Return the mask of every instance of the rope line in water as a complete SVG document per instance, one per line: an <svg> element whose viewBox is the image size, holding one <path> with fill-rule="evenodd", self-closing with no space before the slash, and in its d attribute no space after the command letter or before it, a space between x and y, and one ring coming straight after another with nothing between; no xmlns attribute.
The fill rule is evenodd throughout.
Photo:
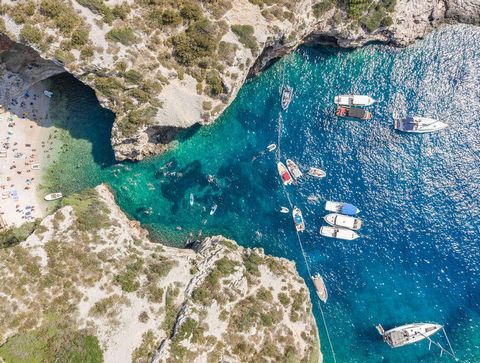
<svg viewBox="0 0 480 363"><path fill-rule="evenodd" d="M282 118L281 111L278 116L277 129L278 133L277 138L277 149L275 154L277 163L281 161L281 145L282 123L283 119ZM321 304L323 302L319 301L319 306L322 318L323 323L329 343L334 363L336 363L336 357L332 342L330 336L326 321L323 310ZM308 273L311 279L312 274L299 232L296 231L297 238ZM288 201L291 210L293 210L293 206L294 207L289 194L285 185L282 183L284 193ZM317 297L318 300L320 299Z"/></svg>

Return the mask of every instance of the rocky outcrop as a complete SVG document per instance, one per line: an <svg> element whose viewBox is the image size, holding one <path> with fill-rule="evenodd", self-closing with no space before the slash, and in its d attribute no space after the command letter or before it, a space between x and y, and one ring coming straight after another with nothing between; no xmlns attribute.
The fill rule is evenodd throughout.
<svg viewBox="0 0 480 363"><path fill-rule="evenodd" d="M18 245L0 250L0 360L26 361L31 353L37 361L70 361L73 355L79 361L134 362L198 362L217 361L232 362L280 361L286 356L288 361L318 362L322 360L319 348L319 341L307 288L291 261L265 255L261 249L244 249L232 241L219 236L195 241L192 249L171 248L152 242L137 222L129 220L115 203L113 196L105 186L65 199L63 207L42 221L31 236Z"/></svg>
<svg viewBox="0 0 480 363"><path fill-rule="evenodd" d="M179 1L177 6L148 4L117 1L113 7L100 0L95 2L80 0L61 2L57 0L36 0L33 8L24 8L12 2L3 9L3 20L0 25L10 36L34 47L46 59L55 59L62 62L66 69L95 90L102 105L114 111L117 116L112 135L112 143L117 159L139 160L149 155L163 152L174 138L176 129L189 127L196 123L205 124L213 122L232 101L247 78L260 72L275 59L293 50L301 44L331 44L342 47L358 47L375 40L405 47L442 24L464 22L478 25L480 17L480 5L474 0L368 0L341 7L332 0L310 0L273 2L242 0L238 1L198 2ZM37 24L46 29L47 35L36 32ZM67 27L61 13L69 14L70 23ZM27 77L21 77L25 83L36 81ZM20 15L31 12L31 18Z"/></svg>

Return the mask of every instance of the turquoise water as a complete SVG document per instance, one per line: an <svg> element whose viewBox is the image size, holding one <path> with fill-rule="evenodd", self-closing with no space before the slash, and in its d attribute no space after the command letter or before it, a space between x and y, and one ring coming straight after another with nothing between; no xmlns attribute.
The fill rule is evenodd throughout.
<svg viewBox="0 0 480 363"><path fill-rule="evenodd" d="M331 297L323 307L338 362L432 362L452 360L447 355L440 358L436 349L428 350L428 342L392 350L385 345L373 327L380 322L387 328L414 321L434 321L444 324L460 362L480 362L480 244L477 236L480 231L480 93L479 89L480 71L480 28L461 26L440 30L408 49L397 49L382 45L372 45L353 51L324 48L303 48L289 55L243 87L237 98L214 125L185 131L179 138L178 148L160 157L138 163L115 164L108 140L113 114L100 108L92 92L71 77L62 76L52 79L57 91L51 113L65 131L63 137L67 145L53 170L52 186L68 193L103 182L111 184L122 208L149 228L159 239L174 245L183 245L191 234L223 234L248 247L263 247L267 253L295 260L302 276L310 283L290 215L279 214L279 207L289 205L277 174L274 154L265 151L267 145L277 141L280 114L283 124L280 134L282 159L289 157L297 161L301 167L318 166L327 171L328 177L322 180L305 179L287 189L292 202L302 209L307 227L302 239L310 268L324 276ZM339 200L351 202L360 208L365 225L361 231L362 238L352 242L322 238L317 231L322 224L324 200ZM380 102L371 107L374 120L367 122L336 119L332 102L334 95L349 92L369 94ZM437 134L423 135L405 135L392 130L393 118L407 113L435 117L448 122L449 128ZM296 92L288 111L280 112L279 95L283 81L292 86ZM316 299L315 313L320 331L325 362L333 362ZM306 200L309 195L317 195L320 201L312 204ZM219 206L213 217L208 213L215 203ZM195 196L194 206L189 205L190 192Z"/></svg>

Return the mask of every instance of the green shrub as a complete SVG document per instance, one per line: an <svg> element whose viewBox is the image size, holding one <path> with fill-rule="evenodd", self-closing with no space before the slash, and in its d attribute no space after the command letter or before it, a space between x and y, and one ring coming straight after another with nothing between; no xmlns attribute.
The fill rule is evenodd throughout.
<svg viewBox="0 0 480 363"><path fill-rule="evenodd" d="M72 7L68 3L61 0L42 0L40 3L40 12L45 16L53 20L55 24L62 33L68 35L77 27L83 24L83 20L78 16Z"/></svg>
<svg viewBox="0 0 480 363"><path fill-rule="evenodd" d="M123 74L123 78L127 80L127 81L131 83L138 84L141 82L143 77L142 77L141 73L133 69L131 69L129 70Z"/></svg>
<svg viewBox="0 0 480 363"><path fill-rule="evenodd" d="M123 90L123 88L122 84L117 78L113 77L96 77L95 80L95 89L105 96L110 97L114 96L114 95L118 94L119 91Z"/></svg>
<svg viewBox="0 0 480 363"><path fill-rule="evenodd" d="M231 29L237 36L242 44L248 48L251 49L252 53L257 53L258 49L257 41L254 35L254 28L250 25L233 25L232 24Z"/></svg>
<svg viewBox="0 0 480 363"><path fill-rule="evenodd" d="M29 44L35 45L39 45L42 41L43 37L41 30L34 26L27 24L28 25L24 25L20 31L20 35L23 41L24 41Z"/></svg>
<svg viewBox="0 0 480 363"><path fill-rule="evenodd" d="M33 222L29 222L25 223L19 227L11 227L7 229L0 232L0 248L6 248L14 246L24 241L33 233L35 229L38 225L38 221Z"/></svg>
<svg viewBox="0 0 480 363"><path fill-rule="evenodd" d="M80 193L71 195L63 199L61 203L61 207L70 206L74 209L76 219L75 222L77 228L81 231L86 231L93 232L97 229L105 227L109 225L108 209L104 203L99 200L97 192L93 189L88 189Z"/></svg>
<svg viewBox="0 0 480 363"><path fill-rule="evenodd" d="M181 9L180 12L180 16L185 19L190 21L194 20L198 20L202 17L203 13L203 12L200 6L195 3L191 2L187 2Z"/></svg>
<svg viewBox="0 0 480 363"><path fill-rule="evenodd" d="M89 39L89 30L85 28L79 28L73 32L71 38L71 42L72 46L76 47L80 47L88 43Z"/></svg>
<svg viewBox="0 0 480 363"><path fill-rule="evenodd" d="M174 37L173 40L175 58L180 63L187 66L191 66L201 58L210 57L214 55L217 49L217 43L218 41L215 26L205 18L190 25L186 31Z"/></svg>
<svg viewBox="0 0 480 363"><path fill-rule="evenodd" d="M16 23L21 24L25 23L30 17L34 15L35 11L35 5L33 1L29 0L27 1L20 2L14 6L10 9L9 14Z"/></svg>
<svg viewBox="0 0 480 363"><path fill-rule="evenodd" d="M377 29L379 28L382 23L382 21L386 14L385 10L382 6L378 6L373 10L371 11L361 19L361 24L366 27L368 31L372 32Z"/></svg>
<svg viewBox="0 0 480 363"><path fill-rule="evenodd" d="M220 94L225 92L224 85L222 80L217 72L212 71L208 73L206 78L206 82L209 87L209 92L211 96L216 96Z"/></svg>
<svg viewBox="0 0 480 363"><path fill-rule="evenodd" d="M119 42L126 46L128 46L134 44L137 39L132 29L128 27L125 27L121 28L114 28L110 30L107 34L107 38L111 39L112 41Z"/></svg>
<svg viewBox="0 0 480 363"><path fill-rule="evenodd" d="M115 276L115 282L120 285L123 291L128 292L133 292L137 290L140 286L137 276L141 273L143 265L143 260L137 260L137 261L126 266L125 270L122 274Z"/></svg>
<svg viewBox="0 0 480 363"><path fill-rule="evenodd" d="M76 0L79 4L89 9L94 13L102 16L105 22L111 24L114 18L114 16L111 8L110 8L105 4L103 0Z"/></svg>
<svg viewBox="0 0 480 363"><path fill-rule="evenodd" d="M314 3L313 9L315 17L318 18L322 17L325 13L331 9L332 9L335 4L333 0L323 0L319 2L315 4Z"/></svg>

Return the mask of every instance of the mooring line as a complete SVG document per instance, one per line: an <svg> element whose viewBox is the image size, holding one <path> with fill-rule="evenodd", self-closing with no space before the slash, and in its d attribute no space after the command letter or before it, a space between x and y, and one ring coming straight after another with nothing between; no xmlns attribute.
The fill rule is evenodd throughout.
<svg viewBox="0 0 480 363"><path fill-rule="evenodd" d="M278 130L277 141L277 149L275 154L277 163L281 161L281 143L282 125L282 121L283 121L281 112L280 111L278 118L277 126ZM334 363L336 363L336 357L332 342L330 336L325 317L321 304L323 303L317 298L319 302L318 306L319 306L322 318L323 323L326 333L327 337L330 347ZM312 278L312 274L299 232L296 231L297 238L308 273L311 279ZM294 207L289 194L285 185L284 186L282 182L284 193L288 201L291 210L293 210L293 206Z"/></svg>

